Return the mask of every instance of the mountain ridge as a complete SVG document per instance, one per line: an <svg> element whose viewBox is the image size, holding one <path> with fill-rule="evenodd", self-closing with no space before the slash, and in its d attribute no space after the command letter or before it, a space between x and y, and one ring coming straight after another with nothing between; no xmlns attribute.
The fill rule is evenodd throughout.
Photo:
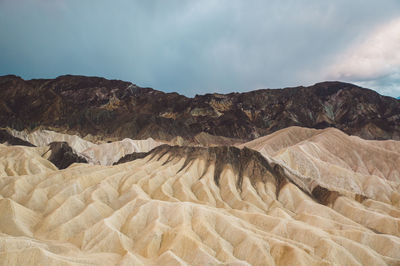
<svg viewBox="0 0 400 266"><path fill-rule="evenodd" d="M221 94L217 93L200 95L191 98L175 93L166 93L150 88L142 88L132 83L118 80L108 80L103 78L68 75L58 77L54 79L35 79L26 81L17 76L9 75L0 77L0 106L2 111L0 115L0 127L10 127L18 130L42 127L48 129L69 133L76 133L82 136L97 135L104 139L117 138L145 139L149 137L159 140L170 140L178 136L190 141L203 131L211 135L246 140L251 140L290 126L299 126L313 128L337 127L348 134L355 135L368 139L400 139L400 103L395 99L352 84L332 81L319 83L306 87L302 86L279 89L264 89L240 93Z"/></svg>

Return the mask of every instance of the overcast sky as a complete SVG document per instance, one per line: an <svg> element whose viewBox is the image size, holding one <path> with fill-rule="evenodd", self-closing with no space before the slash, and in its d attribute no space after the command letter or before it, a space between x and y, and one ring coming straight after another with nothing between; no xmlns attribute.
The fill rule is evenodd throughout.
<svg viewBox="0 0 400 266"><path fill-rule="evenodd" d="M400 0L276 0L202 0L198 1L170 0L20 0L0 0L0 75L15 74L27 79L36 78L52 78L65 74L77 74L119 79L165 91L175 91L189 96L211 92L247 91L262 88L276 88L301 85L309 85L326 80L338 80L351 82L374 89L385 95L400 96Z"/></svg>

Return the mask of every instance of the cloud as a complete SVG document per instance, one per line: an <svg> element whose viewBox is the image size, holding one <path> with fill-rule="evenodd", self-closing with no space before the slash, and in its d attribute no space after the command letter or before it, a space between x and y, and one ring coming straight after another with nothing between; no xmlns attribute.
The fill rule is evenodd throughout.
<svg viewBox="0 0 400 266"><path fill-rule="evenodd" d="M383 93L396 96L400 95L400 17L377 27L366 36L353 44L342 53L339 54L332 65L326 69L326 79L345 80L355 82L365 86L368 86L376 89Z"/></svg>
<svg viewBox="0 0 400 266"><path fill-rule="evenodd" d="M400 97L400 71L391 74L374 79L362 81L354 81L354 83L363 87L373 89L379 92L380 94L390 96L397 98Z"/></svg>
<svg viewBox="0 0 400 266"><path fill-rule="evenodd" d="M217 0L188 1L182 0L150 0L146 1L132 0L109 1L105 0L56 0L0 0L0 63L0 74L16 74L26 78L51 78L64 74L94 75L131 81L142 86L149 86L166 91L176 91L190 96L208 92L228 92L311 84L328 78L326 65L331 66L329 78L342 79L363 79L390 73L393 64L387 67L380 67L381 71L377 75L373 67L364 71L373 74L363 76L356 72L358 66L346 69L351 63L340 66L337 54L356 54L353 49L362 49L362 36L370 36L372 28L400 16L400 2L396 0L377 1L373 0L336 0L332 1L310 0L269 0ZM384 65L386 59L378 63ZM345 70L350 72L347 77Z"/></svg>

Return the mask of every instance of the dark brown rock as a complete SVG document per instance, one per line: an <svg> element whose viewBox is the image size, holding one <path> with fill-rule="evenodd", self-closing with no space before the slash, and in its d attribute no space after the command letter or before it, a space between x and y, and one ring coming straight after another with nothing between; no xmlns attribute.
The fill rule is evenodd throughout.
<svg viewBox="0 0 400 266"><path fill-rule="evenodd" d="M100 78L68 75L52 79L24 80L15 76L0 76L0 127L9 126L16 129L33 129L40 126L83 135L90 134L105 137L144 139L150 137L163 140L170 140L177 136L181 136L187 140L193 140L198 133L205 132L213 135L245 140L253 139L290 126L297 126L317 128L335 127L349 134L359 136L366 139L400 139L400 101L351 84L338 82L322 82L309 87L300 87L280 89L267 89L241 93L196 95L193 99L174 93L165 93L148 88L142 88L128 82Z"/></svg>
<svg viewBox="0 0 400 266"><path fill-rule="evenodd" d="M68 144L67 142L53 142L49 144L50 148L51 154L48 160L51 161L57 168L62 169L64 169L74 163L87 163L86 159L76 154L73 150Z"/></svg>
<svg viewBox="0 0 400 266"><path fill-rule="evenodd" d="M312 190L312 194L315 199L320 203L326 205L333 205L336 200L340 195L341 194L336 191L331 191L328 189L318 185Z"/></svg>
<svg viewBox="0 0 400 266"><path fill-rule="evenodd" d="M135 153L128 154L119 159L117 162L113 163L113 165L116 165L124 163L129 162L146 157L149 153L145 152L133 152Z"/></svg>

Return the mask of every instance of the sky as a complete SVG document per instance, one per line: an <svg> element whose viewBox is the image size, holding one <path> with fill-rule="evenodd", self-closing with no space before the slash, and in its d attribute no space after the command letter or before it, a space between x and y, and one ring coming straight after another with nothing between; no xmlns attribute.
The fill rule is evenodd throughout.
<svg viewBox="0 0 400 266"><path fill-rule="evenodd" d="M174 91L188 96L215 92L222 93L246 91L263 88L279 88L291 86L308 85L327 80L337 80L354 83L375 90L384 95L400 97L400 1L396 0L238 0L114 0L0 0L0 75L15 74L25 79L38 78L53 78L66 74L96 76L122 80L168 92Z"/></svg>

